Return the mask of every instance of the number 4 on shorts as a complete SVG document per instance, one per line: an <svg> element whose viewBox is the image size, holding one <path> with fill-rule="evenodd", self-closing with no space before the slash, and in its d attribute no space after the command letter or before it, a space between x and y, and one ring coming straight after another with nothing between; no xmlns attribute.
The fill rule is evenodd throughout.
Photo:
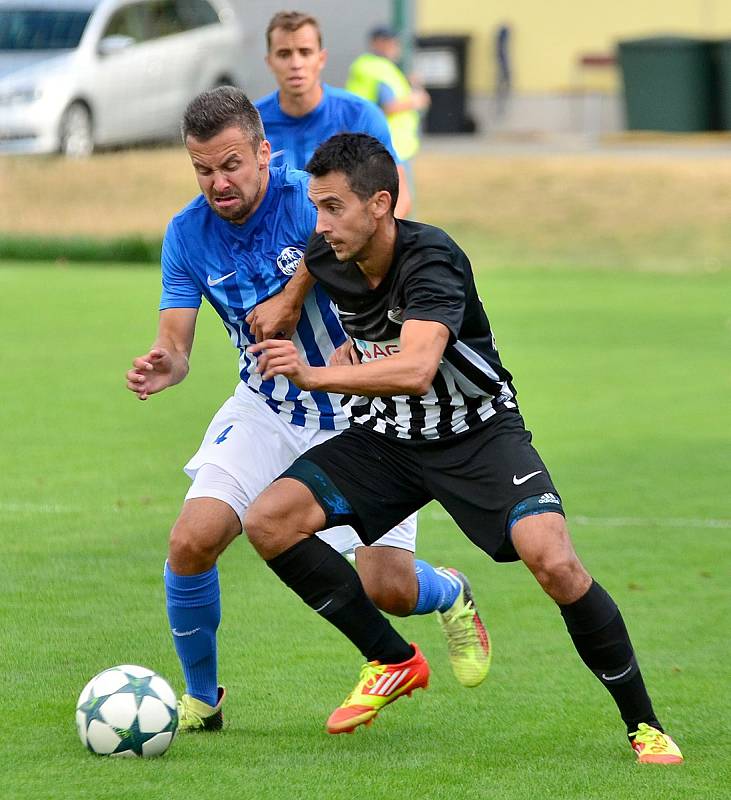
<svg viewBox="0 0 731 800"><path fill-rule="evenodd" d="M229 433L233 427L233 425L229 425L228 427L223 430L215 440L215 444L219 444L223 442L227 437Z"/></svg>

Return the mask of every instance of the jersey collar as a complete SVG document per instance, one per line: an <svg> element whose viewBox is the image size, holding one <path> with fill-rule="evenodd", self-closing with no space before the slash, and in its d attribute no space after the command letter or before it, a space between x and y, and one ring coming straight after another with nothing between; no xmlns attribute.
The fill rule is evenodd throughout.
<svg viewBox="0 0 731 800"><path fill-rule="evenodd" d="M276 95L277 107L280 114L284 119L288 120L303 121L312 119L321 112L324 107L330 92L330 87L325 83L320 83L323 91L320 102L309 112L303 116L295 117L288 114L282 110L280 102L280 92L278 89Z"/></svg>

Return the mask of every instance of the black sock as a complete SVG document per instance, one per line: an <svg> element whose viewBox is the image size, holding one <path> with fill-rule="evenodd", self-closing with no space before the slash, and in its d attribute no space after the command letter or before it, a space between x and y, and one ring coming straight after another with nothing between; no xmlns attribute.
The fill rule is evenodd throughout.
<svg viewBox="0 0 731 800"><path fill-rule="evenodd" d="M367 596L358 575L348 562L331 547L316 536L311 536L272 559L266 562L279 578L302 598L310 606L345 635L361 652L368 661L376 660L386 664L398 664L411 658L414 654L413 648L400 636Z"/></svg>
<svg viewBox="0 0 731 800"><path fill-rule="evenodd" d="M593 581L588 591L578 600L573 603L559 607L569 633L581 658L610 693L618 707L629 734L634 733L642 721L662 731L662 727L656 717L640 671L628 633L618 608L610 596L597 582Z"/></svg>

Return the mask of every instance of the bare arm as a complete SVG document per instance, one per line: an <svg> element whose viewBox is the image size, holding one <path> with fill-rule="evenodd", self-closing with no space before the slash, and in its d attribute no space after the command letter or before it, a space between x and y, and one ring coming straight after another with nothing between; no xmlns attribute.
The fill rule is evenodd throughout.
<svg viewBox="0 0 731 800"><path fill-rule="evenodd" d="M320 367L311 367L304 363L292 342L279 340L267 340L252 346L248 351L258 355L258 368L265 380L279 374L285 375L302 389L374 396L408 395L421 396L428 392L449 339L448 327L439 322L415 320L408 320L403 326L400 341L400 351L394 355L362 364Z"/></svg>
<svg viewBox="0 0 731 800"><path fill-rule="evenodd" d="M303 260L301 260L294 275L280 292L272 297L256 306L245 319L257 341L274 338L289 338L293 335L300 316L302 305L308 292L315 283L315 279L311 276Z"/></svg>
<svg viewBox="0 0 731 800"><path fill-rule="evenodd" d="M428 109L431 103L431 99L428 93L423 88L417 87L406 97L385 102L382 106L384 113L391 114L403 111L413 110L422 111Z"/></svg>
<svg viewBox="0 0 731 800"><path fill-rule="evenodd" d="M128 389L136 394L140 400L146 400L149 395L157 393L183 380L189 371L188 360L192 348L198 308L174 308L160 311L157 337L147 354L133 358L133 368L128 371L126 375Z"/></svg>

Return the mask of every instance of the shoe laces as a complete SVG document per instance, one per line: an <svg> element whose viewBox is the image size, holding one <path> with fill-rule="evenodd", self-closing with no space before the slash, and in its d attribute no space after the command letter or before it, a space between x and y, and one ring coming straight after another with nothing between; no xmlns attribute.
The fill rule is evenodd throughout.
<svg viewBox="0 0 731 800"><path fill-rule="evenodd" d="M633 737L633 741L646 745L651 748L665 749L667 742L667 737L660 731L646 723L640 723L636 732L630 735Z"/></svg>
<svg viewBox="0 0 731 800"><path fill-rule="evenodd" d="M348 704L355 694L371 688L375 685L378 680L387 670L387 666L379 664L375 662L366 662L362 667L360 672L358 684L348 696L344 702L344 706Z"/></svg>
<svg viewBox="0 0 731 800"><path fill-rule="evenodd" d="M182 721L193 723L196 727L204 726L203 718L188 705L182 702L178 703L178 711L179 723L184 722Z"/></svg>
<svg viewBox="0 0 731 800"><path fill-rule="evenodd" d="M473 622L476 612L472 601L468 601L460 610L451 615L445 623L449 630L448 644L450 651L460 651L469 647L473 644L475 636L474 626L471 624L464 624L464 621Z"/></svg>

